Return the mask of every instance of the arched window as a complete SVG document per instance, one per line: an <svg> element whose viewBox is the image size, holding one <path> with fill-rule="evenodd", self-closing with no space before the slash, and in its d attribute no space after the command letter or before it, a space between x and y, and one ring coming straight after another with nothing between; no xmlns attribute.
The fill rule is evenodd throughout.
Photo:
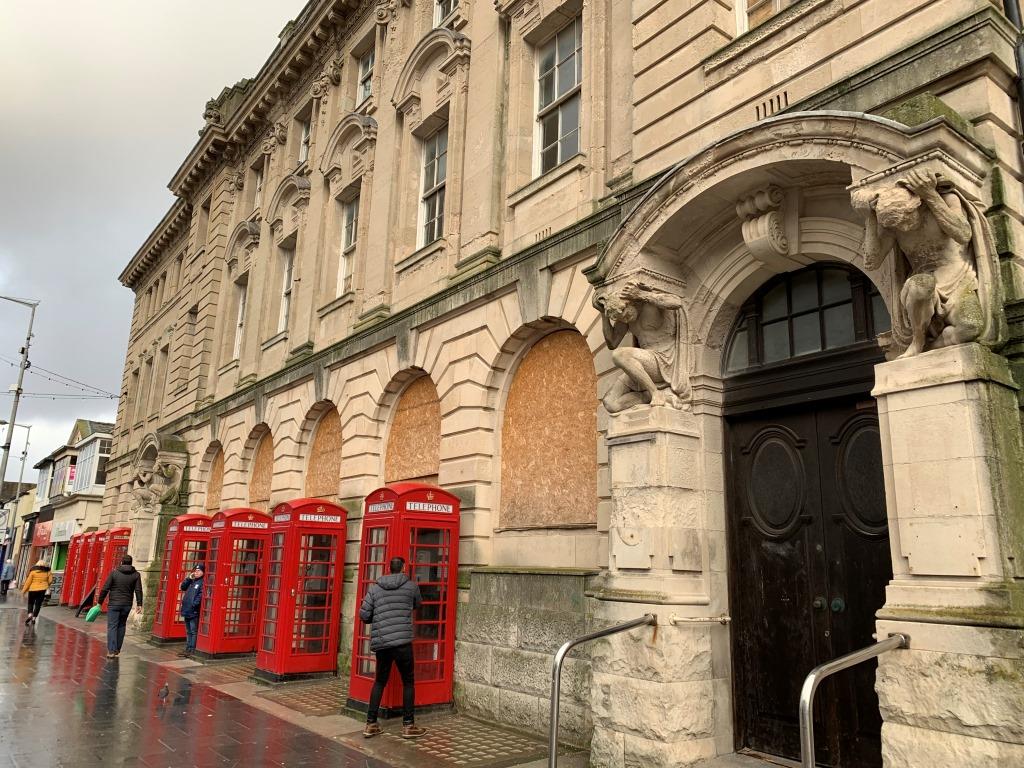
<svg viewBox="0 0 1024 768"><path fill-rule="evenodd" d="M778 363L797 357L838 349L874 339L878 334L890 330L891 321L883 300L870 280L859 272L840 265L822 264L780 276L768 282L744 304L730 338L724 373L729 374Z"/></svg>
<svg viewBox="0 0 1024 768"><path fill-rule="evenodd" d="M249 504L252 508L264 511L269 511L269 505L273 472L273 436L267 431L260 440L253 454L251 466L249 489Z"/></svg>
<svg viewBox="0 0 1024 768"><path fill-rule="evenodd" d="M501 442L501 486L500 527L505 528L531 528L595 524L597 504L597 379L592 355L582 335L572 329L549 334L532 346L516 369L504 408Z"/></svg>
<svg viewBox="0 0 1024 768"><path fill-rule="evenodd" d="M205 511L211 516L220 510L223 486L224 470L224 452L219 448L211 463L207 483Z"/></svg>
<svg viewBox="0 0 1024 768"><path fill-rule="evenodd" d="M385 460L385 482L415 481L433 484L437 484L439 471L440 428L441 424L439 396L429 376L422 376L409 385L400 397L395 407L395 413L389 435Z"/></svg>
<svg viewBox="0 0 1024 768"><path fill-rule="evenodd" d="M327 498L335 501L338 492L341 466L342 434L340 417L332 406L323 416L317 425L311 445L306 477L306 496L314 498Z"/></svg>

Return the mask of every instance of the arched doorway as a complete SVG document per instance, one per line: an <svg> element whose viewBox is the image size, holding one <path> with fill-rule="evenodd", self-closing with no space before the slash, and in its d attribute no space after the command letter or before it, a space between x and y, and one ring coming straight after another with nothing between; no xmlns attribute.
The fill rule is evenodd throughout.
<svg viewBox="0 0 1024 768"><path fill-rule="evenodd" d="M874 338L889 327L889 316L877 291L864 275L841 264L820 264L772 278L745 303L731 333L724 364L724 410L726 421L729 565L737 748L799 759L797 704L803 679L814 666L872 642L876 611L883 606L885 588L892 576L877 410L870 393L874 365L884 359ZM818 696L818 764L844 768L881 766L880 717L874 686L875 664L865 664L829 681Z"/></svg>

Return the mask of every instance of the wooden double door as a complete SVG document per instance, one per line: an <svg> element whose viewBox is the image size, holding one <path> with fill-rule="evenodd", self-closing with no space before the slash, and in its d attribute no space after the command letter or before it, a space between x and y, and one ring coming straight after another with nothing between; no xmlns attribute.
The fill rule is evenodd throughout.
<svg viewBox="0 0 1024 768"><path fill-rule="evenodd" d="M798 700L803 679L814 666L873 642L876 611L882 606L891 568L878 423L874 401L867 394L728 417L730 578L737 746L749 750L796 759L799 755ZM877 663L868 662L831 678L819 689L815 716L818 765L846 768L881 766L880 741L881 720L874 685Z"/></svg>

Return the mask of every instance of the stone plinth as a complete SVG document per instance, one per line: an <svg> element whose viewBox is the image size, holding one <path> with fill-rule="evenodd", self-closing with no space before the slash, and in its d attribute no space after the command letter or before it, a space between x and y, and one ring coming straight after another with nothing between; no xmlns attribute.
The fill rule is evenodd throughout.
<svg viewBox="0 0 1024 768"><path fill-rule="evenodd" d="M1015 386L1005 360L978 345L963 345L877 365L875 395L878 401L894 572L878 625L879 637L898 631L911 636L911 648L886 655L880 661L877 684L883 718L883 751L886 768L923 768L941 764L952 768L1024 764L1024 609L1021 556L1024 533L1024 464Z"/></svg>
<svg viewBox="0 0 1024 768"><path fill-rule="evenodd" d="M724 581L710 578L707 511L702 433L698 419L689 412L663 407L642 407L610 416L608 440L613 506L610 523L609 570L594 595L590 611L594 628L630 620L648 612L658 615L658 624L591 643L593 732L591 765L597 768L653 768L689 765L732 749L732 712L728 670L729 644L727 628L717 624L672 624L673 615L700 617L719 614L726 609Z"/></svg>

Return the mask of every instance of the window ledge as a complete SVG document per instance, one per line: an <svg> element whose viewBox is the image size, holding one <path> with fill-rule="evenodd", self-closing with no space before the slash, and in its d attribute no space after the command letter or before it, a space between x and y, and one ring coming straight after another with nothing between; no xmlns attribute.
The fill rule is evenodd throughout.
<svg viewBox="0 0 1024 768"><path fill-rule="evenodd" d="M373 114L376 110L374 93L372 93L356 105L353 112L368 116Z"/></svg>
<svg viewBox="0 0 1024 768"><path fill-rule="evenodd" d="M578 153L546 173L508 195L508 203L511 207L515 207L542 190L566 176L581 170L586 167L586 154Z"/></svg>
<svg viewBox="0 0 1024 768"><path fill-rule="evenodd" d="M354 302L355 296L355 292L350 290L317 309L317 313L318 317L322 318L345 306Z"/></svg>
<svg viewBox="0 0 1024 768"><path fill-rule="evenodd" d="M309 158L299 162L293 172L296 176L308 177L312 172L310 167Z"/></svg>
<svg viewBox="0 0 1024 768"><path fill-rule="evenodd" d="M446 238L442 237L418 250L396 263L395 267L396 272L400 273L433 256L446 250L448 245Z"/></svg>
<svg viewBox="0 0 1024 768"><path fill-rule="evenodd" d="M230 361L224 365L220 367L217 371L218 377L223 376L232 371L238 369L240 363L238 358L235 358Z"/></svg>
<svg viewBox="0 0 1024 768"><path fill-rule="evenodd" d="M265 341L261 345L261 350L266 351L278 344L287 340L288 338L288 332L287 329L279 332Z"/></svg>
<svg viewBox="0 0 1024 768"><path fill-rule="evenodd" d="M842 13L842 4L832 0L799 0L797 3L779 12L752 29L737 37L703 62L705 76L738 59L780 32L791 28L794 23L822 6L831 5L835 6L832 16ZM750 60L739 65L723 75L731 75L761 60L770 51L764 51L760 56L752 56Z"/></svg>

